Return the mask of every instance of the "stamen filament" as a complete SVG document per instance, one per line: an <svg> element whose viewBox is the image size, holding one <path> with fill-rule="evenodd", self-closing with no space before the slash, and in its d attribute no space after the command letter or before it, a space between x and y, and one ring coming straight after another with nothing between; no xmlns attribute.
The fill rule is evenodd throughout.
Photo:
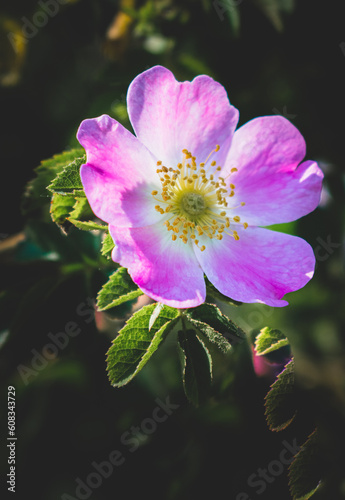
<svg viewBox="0 0 345 500"><path fill-rule="evenodd" d="M245 230L249 223L242 222L239 215L231 216L231 211L245 205L243 201L236 207L229 207L227 199L233 197L235 193L235 186L232 182L227 186L225 181L230 174L238 170L234 167L226 177L218 175L222 169L215 160L209 162L211 156L220 149L219 144L210 153L204 162L197 164L195 156L186 149L181 150L185 158L175 168L164 166L161 161L157 161L157 171L163 188L159 197L158 190L154 190L150 193L156 201L155 210L162 215L169 216L163 223L168 231L172 231L172 242L180 238L184 244L192 241L203 252L208 245L199 245L199 240L196 236L205 238L222 240L224 234L232 236L235 240L239 239L238 232L230 227L231 222L242 225ZM208 172L213 169L212 173Z"/></svg>

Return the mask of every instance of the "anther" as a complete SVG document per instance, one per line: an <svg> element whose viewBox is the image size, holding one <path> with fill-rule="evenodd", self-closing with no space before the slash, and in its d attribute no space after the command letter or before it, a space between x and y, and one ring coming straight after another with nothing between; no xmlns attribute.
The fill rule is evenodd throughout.
<svg viewBox="0 0 345 500"><path fill-rule="evenodd" d="M222 178L219 174L223 168L210 156L219 150L219 144L204 161L197 164L197 160L188 149L183 149L183 161L173 168L169 166L164 166L161 161L157 162L157 172L162 185L161 191L154 189L151 193L162 206L156 204L155 209L162 215L169 213L168 221L163 222L168 231L172 232L171 239L175 242L179 237L185 244L193 241L202 252L206 249L205 245L199 247L198 237L204 235L212 239L222 240L225 232L233 236L235 240L239 239L238 233L231 228L229 232L230 223L241 223L244 229L248 228L248 223L242 222L239 216L229 217L229 213L225 209L228 205L227 198L235 195L235 184L227 184L227 178L232 172L236 172L238 168L234 168ZM200 209L197 205L189 206L189 201L200 200ZM228 201L232 210L244 205L244 202L238 203L236 208ZM212 174L206 169L205 165L213 167ZM194 223L189 219L195 219ZM159 198L155 197L160 193Z"/></svg>

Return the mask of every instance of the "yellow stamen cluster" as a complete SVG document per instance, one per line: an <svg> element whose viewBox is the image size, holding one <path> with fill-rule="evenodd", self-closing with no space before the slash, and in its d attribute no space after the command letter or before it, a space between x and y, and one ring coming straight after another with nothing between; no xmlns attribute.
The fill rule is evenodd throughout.
<svg viewBox="0 0 345 500"><path fill-rule="evenodd" d="M151 194L158 203L154 208L161 214L172 214L164 222L168 231L172 231L172 240L176 241L179 237L185 245L190 239L202 252L206 249L205 245L199 246L199 238L204 235L211 239L222 240L224 233L232 236L235 240L239 239L238 232L229 225L240 224L245 228L249 227L246 222L242 223L239 216L230 217L228 213L236 207L229 207L229 199L235 195L235 185L231 183L227 186L226 178L238 170L234 167L225 178L218 175L222 169L214 160L209 163L209 159L213 153L219 151L218 144L204 162L197 164L196 159L186 148L182 150L184 157L183 161L174 169L163 165L161 161L157 162L157 169L163 189L157 199L158 191L154 189ZM243 201L240 206L244 205Z"/></svg>

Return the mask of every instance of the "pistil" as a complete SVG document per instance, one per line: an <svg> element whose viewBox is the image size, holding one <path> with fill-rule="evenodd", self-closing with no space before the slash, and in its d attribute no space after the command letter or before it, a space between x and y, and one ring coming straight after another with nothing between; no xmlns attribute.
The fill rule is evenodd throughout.
<svg viewBox="0 0 345 500"><path fill-rule="evenodd" d="M172 231L172 240L176 241L178 237L186 244L191 240L202 252L206 249L205 245L199 246L199 239L203 234L212 239L222 240L224 233L231 236L236 240L240 240L237 231L230 226L242 225L246 229L249 225L245 222L241 222L240 215L231 216L230 211L245 205L243 201L238 207L229 207L229 199L235 195L235 186L232 182L227 185L226 179L238 169L233 168L226 177L220 177L219 172L223 169L214 161L209 161L213 153L219 151L220 148L218 144L215 149L209 154L205 161L197 165L196 158L186 149L181 150L185 159L174 168L163 166L161 161L157 162L157 171L163 188L159 198L157 190L153 190L151 194L158 203L154 208L161 214L172 214L164 223L168 231Z"/></svg>

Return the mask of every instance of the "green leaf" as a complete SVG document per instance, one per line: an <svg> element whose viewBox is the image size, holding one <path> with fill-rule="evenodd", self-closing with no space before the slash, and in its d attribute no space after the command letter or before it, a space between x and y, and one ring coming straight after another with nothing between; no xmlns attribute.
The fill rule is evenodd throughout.
<svg viewBox="0 0 345 500"><path fill-rule="evenodd" d="M255 349L258 355L265 355L281 348L281 347L289 345L289 341L283 334L280 330L274 329L268 327L264 327L266 328L261 329L259 334L256 338L255 343Z"/></svg>
<svg viewBox="0 0 345 500"><path fill-rule="evenodd" d="M111 258L111 254L113 249L115 246L115 245L111 236L110 233L107 233L104 238L101 249L101 254L109 259Z"/></svg>
<svg viewBox="0 0 345 500"><path fill-rule="evenodd" d="M296 409L296 400L294 378L294 360L292 359L285 367L283 371L278 376L276 381L272 385L270 390L266 396L265 401L265 412L269 428L273 431L279 431L285 429L294 419L297 412Z"/></svg>
<svg viewBox="0 0 345 500"><path fill-rule="evenodd" d="M323 463L322 456L318 443L318 433L316 428L313 433L308 438L295 457L289 468L289 487L293 500L307 500L313 496L321 487L322 463Z"/></svg>
<svg viewBox="0 0 345 500"><path fill-rule="evenodd" d="M75 198L72 196L64 196L60 194L55 193L52 197L50 209L51 216L54 222L59 226L65 231L70 227L70 223L66 221L70 213L73 209L75 202Z"/></svg>
<svg viewBox="0 0 345 500"><path fill-rule="evenodd" d="M86 198L80 198L76 199L74 194L64 195L55 192L52 197L50 211L53 221L66 233L72 224L80 229L88 231L95 230L107 230L109 227L90 220L79 220L79 218L89 214L89 205ZM94 216L92 212L90 216Z"/></svg>
<svg viewBox="0 0 345 500"><path fill-rule="evenodd" d="M70 214L70 218L77 220L89 220L95 217L92 211L88 201L86 197L77 197L76 200L73 210Z"/></svg>
<svg viewBox="0 0 345 500"><path fill-rule="evenodd" d="M113 386L118 387L125 385L140 371L157 349L168 333L169 333L180 323L181 319L177 310L166 306L162 308L160 313L150 331L149 328L149 321L157 304L153 304L145 306L134 314L127 322L124 328L120 330L119 334L114 340L107 354L107 369L110 382Z"/></svg>
<svg viewBox="0 0 345 500"><path fill-rule="evenodd" d="M81 221L73 219L69 217L68 220L79 229L90 231L93 230L107 230L109 226L99 224L95 222L91 221Z"/></svg>
<svg viewBox="0 0 345 500"><path fill-rule="evenodd" d="M220 334L207 324L203 322L192 319L191 317L187 315L187 325L196 331L199 337L203 339L203 340L207 345L211 344L212 345L222 352L225 353L231 350L231 344Z"/></svg>
<svg viewBox="0 0 345 500"><path fill-rule="evenodd" d="M42 161L40 165L35 169L36 177L28 183L22 201L22 209L24 213L28 213L41 207L50 202L51 194L47 189L48 184L50 184L56 176L65 166L84 154L84 149L71 149L73 150L62 152L61 154L55 155L52 158Z"/></svg>
<svg viewBox="0 0 345 500"><path fill-rule="evenodd" d="M82 183L80 177L79 171L82 164L86 162L86 156L84 156L77 158L69 164L64 167L62 171L58 173L58 174L55 178L47 188L49 190L54 193L65 194L71 194L84 196Z"/></svg>
<svg viewBox="0 0 345 500"><path fill-rule="evenodd" d="M230 349L231 345L234 345L238 343L242 343L245 339L245 333L220 311L218 307L212 304L204 303L198 307L187 311L186 315L191 319L207 325L202 327L202 330L209 339L212 342L218 345L221 350L226 351Z"/></svg>
<svg viewBox="0 0 345 500"><path fill-rule="evenodd" d="M212 359L206 346L196 333L196 329L187 329L178 332L178 336L179 346L181 350L183 371L183 385L187 399L197 406L205 401L208 395L212 379Z"/></svg>
<svg viewBox="0 0 345 500"><path fill-rule="evenodd" d="M143 292L134 284L125 268L119 268L110 276L108 281L102 288L98 294L97 299L97 306L100 311L106 310L119 305L125 302L133 299L143 294Z"/></svg>

